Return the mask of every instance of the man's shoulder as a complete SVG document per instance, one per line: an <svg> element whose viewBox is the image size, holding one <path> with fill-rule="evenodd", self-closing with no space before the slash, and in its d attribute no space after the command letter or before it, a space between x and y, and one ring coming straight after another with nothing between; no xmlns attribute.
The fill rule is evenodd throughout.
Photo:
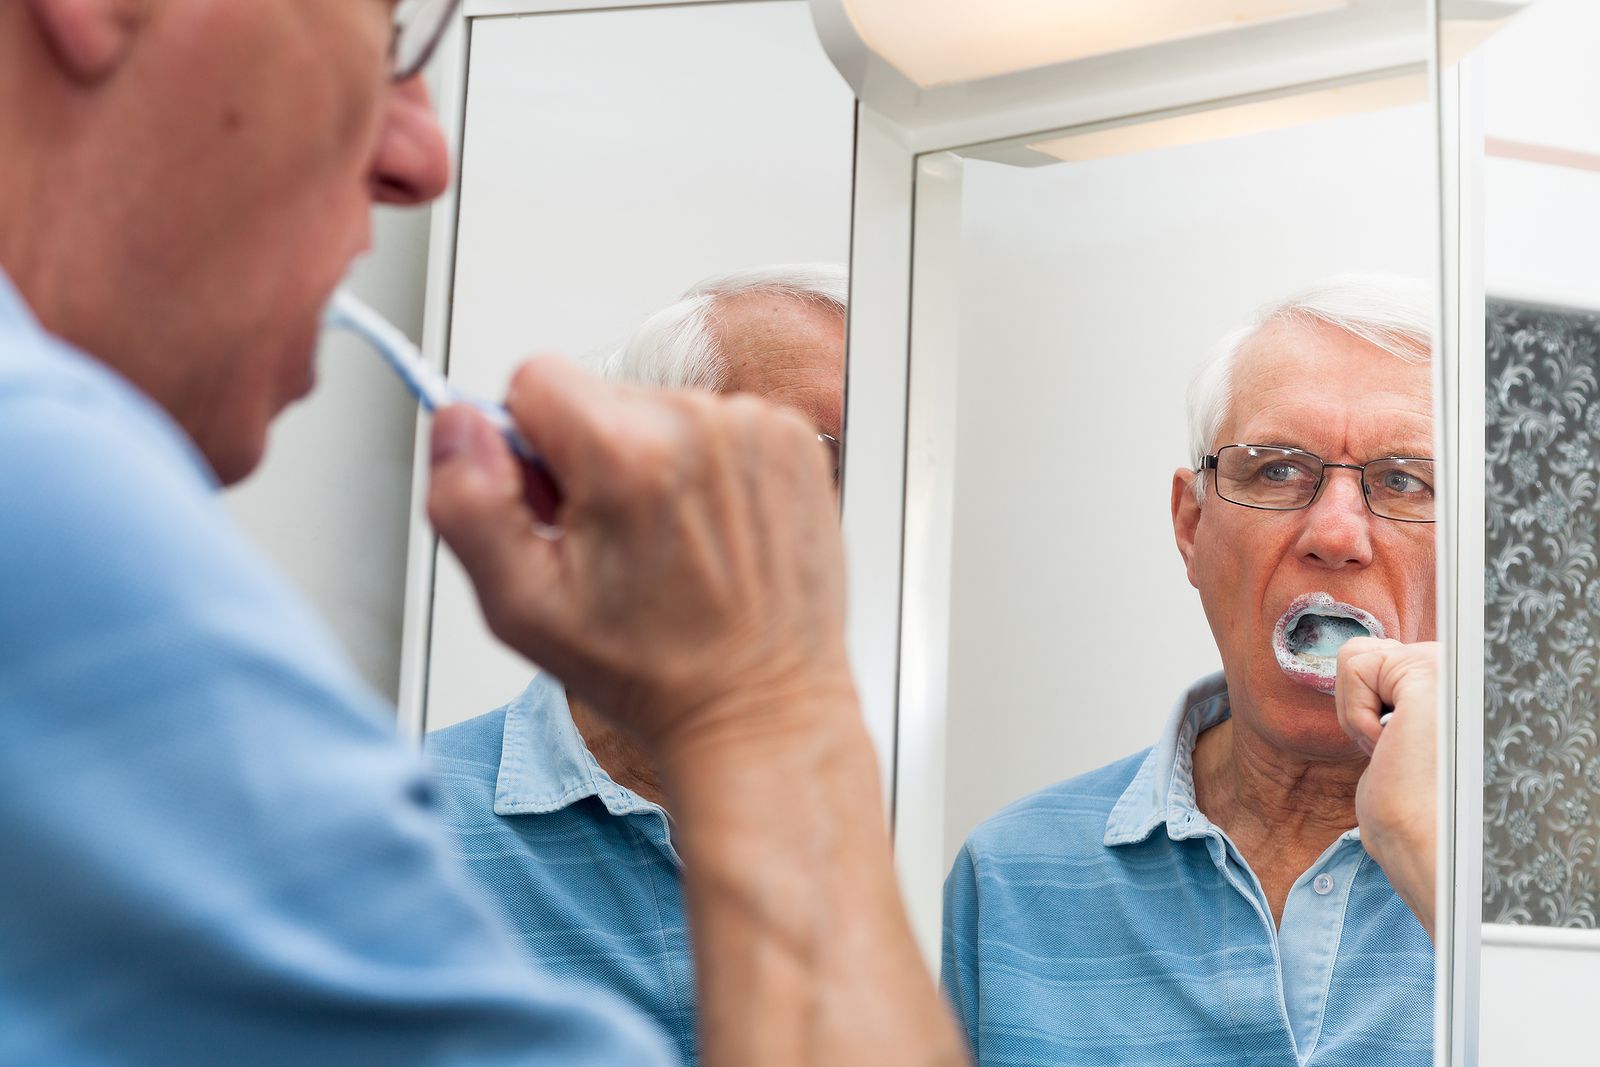
<svg viewBox="0 0 1600 1067"><path fill-rule="evenodd" d="M0 506L7 510L7 552L0 555L0 583L8 597L0 612L0 660L45 688L53 676L92 679L81 690L157 692L156 678L185 699L198 699L204 683L272 677L303 700L332 690L372 711L370 696L308 605L238 530L198 450L157 406L116 375L69 351L38 356L32 349L52 342L22 343L19 361L47 367L36 374L11 368L0 379ZM0 348L12 343L13 331L0 338Z"/></svg>
<svg viewBox="0 0 1600 1067"><path fill-rule="evenodd" d="M983 822L968 838L965 849L975 858L1001 859L1018 852L1035 853L1043 840L1054 850L1076 847L1101 848L1107 819L1149 755L1149 748L1100 768L1054 784L1016 800Z"/></svg>

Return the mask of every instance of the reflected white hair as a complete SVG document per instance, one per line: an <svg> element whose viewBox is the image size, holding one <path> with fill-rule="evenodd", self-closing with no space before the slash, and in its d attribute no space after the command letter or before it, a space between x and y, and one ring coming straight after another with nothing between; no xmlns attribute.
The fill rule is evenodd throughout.
<svg viewBox="0 0 1600 1067"><path fill-rule="evenodd" d="M1233 371L1237 356L1260 331L1279 322L1324 323L1342 330L1412 365L1428 362L1437 315L1435 286L1423 279L1383 274L1338 274L1282 301L1261 310L1252 322L1222 337L1190 383L1187 402L1192 467L1199 472L1204 456L1210 453L1229 415L1234 394ZM1204 498L1204 473L1194 479L1196 496Z"/></svg>
<svg viewBox="0 0 1600 1067"><path fill-rule="evenodd" d="M594 368L601 376L660 388L717 391L725 385L728 369L715 329L717 308L726 300L757 293L774 294L808 302L845 314L848 302L848 275L845 268L833 263L774 265L705 278L685 292L677 302L649 316L622 345L595 360Z"/></svg>

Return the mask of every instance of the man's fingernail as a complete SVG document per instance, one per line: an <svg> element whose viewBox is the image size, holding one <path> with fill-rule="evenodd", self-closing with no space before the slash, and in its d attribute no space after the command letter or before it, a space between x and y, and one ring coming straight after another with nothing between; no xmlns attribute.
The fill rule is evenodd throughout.
<svg viewBox="0 0 1600 1067"><path fill-rule="evenodd" d="M435 465L452 460L469 452L472 446L473 427L469 419L457 415L456 417L442 417L434 422L431 435L430 452L431 463Z"/></svg>

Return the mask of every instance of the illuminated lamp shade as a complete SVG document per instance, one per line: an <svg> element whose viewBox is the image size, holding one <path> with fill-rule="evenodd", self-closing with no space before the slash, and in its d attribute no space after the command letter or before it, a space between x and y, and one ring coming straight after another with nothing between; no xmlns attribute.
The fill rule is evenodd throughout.
<svg viewBox="0 0 1600 1067"><path fill-rule="evenodd" d="M1425 101L1430 97L1427 75L1420 71L1350 82L1306 92L1291 92L1211 107L1199 106L1151 120L1107 124L1026 146L1032 151L1059 161L1076 162L1245 135ZM1514 15L1532 4L1530 0L1444 0L1441 9L1441 60L1447 67L1504 27Z"/></svg>
<svg viewBox="0 0 1600 1067"><path fill-rule="evenodd" d="M1248 25L1350 8L1352 0L841 0L860 38L871 50L921 88L927 89L1234 29Z"/></svg>
<svg viewBox="0 0 1600 1067"><path fill-rule="evenodd" d="M1337 87L1254 100L1211 109L1199 109L1151 120L1090 129L1027 146L1032 150L1061 161L1079 162L1154 149L1246 135L1428 100L1428 76L1420 73L1374 79Z"/></svg>

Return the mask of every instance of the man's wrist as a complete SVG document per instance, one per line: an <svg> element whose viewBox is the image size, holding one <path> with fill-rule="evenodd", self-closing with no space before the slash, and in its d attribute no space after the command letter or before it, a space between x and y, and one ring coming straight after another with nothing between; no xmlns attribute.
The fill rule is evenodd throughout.
<svg viewBox="0 0 1600 1067"><path fill-rule="evenodd" d="M820 904L813 884L819 870L830 869L860 850L888 855L887 825L882 810L878 762L852 691L828 687L803 690L752 690L696 719L697 729L677 733L657 757L663 783L678 829L677 840L687 868L695 869L720 891L742 896L762 883L761 900L745 901L780 926Z"/></svg>
<svg viewBox="0 0 1600 1067"><path fill-rule="evenodd" d="M846 669L796 682L775 682L747 686L729 694L701 700L691 714L677 715L678 724L671 731L652 740L650 753L666 779L690 783L723 766L745 766L752 760L788 764L813 762L824 757L823 753L865 736L858 702Z"/></svg>
<svg viewBox="0 0 1600 1067"><path fill-rule="evenodd" d="M1392 887L1418 918L1431 937L1434 933L1436 882L1436 838L1432 832L1415 832L1373 836L1368 845L1369 850L1382 868Z"/></svg>

